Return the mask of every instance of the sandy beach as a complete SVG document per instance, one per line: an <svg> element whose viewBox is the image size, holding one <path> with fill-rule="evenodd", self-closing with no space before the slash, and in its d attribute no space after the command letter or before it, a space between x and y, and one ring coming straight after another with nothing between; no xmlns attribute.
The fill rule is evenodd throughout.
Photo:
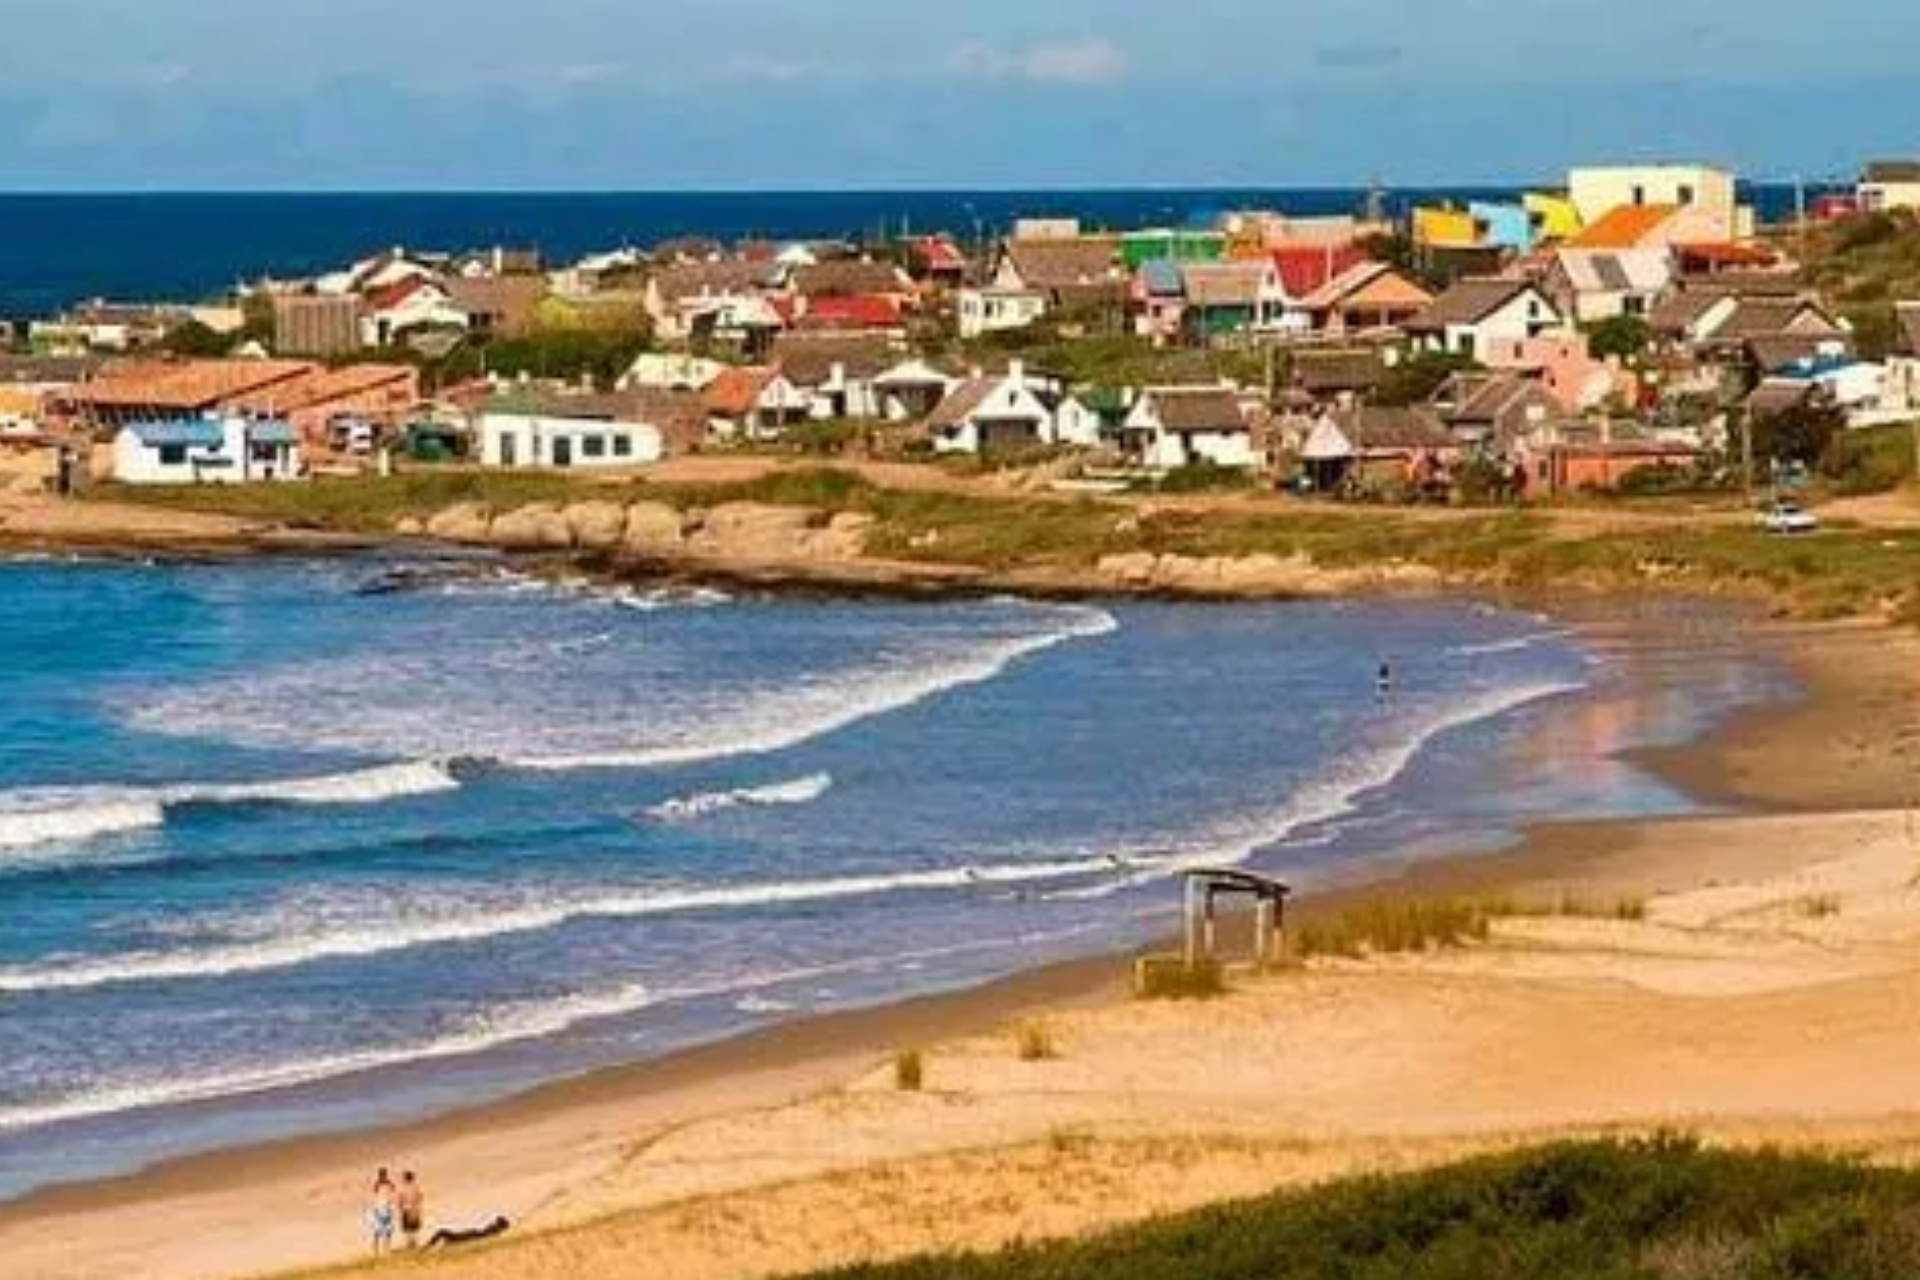
<svg viewBox="0 0 1920 1280"><path fill-rule="evenodd" d="M1387 882L1316 896L1306 910L1329 913L1363 895L1498 893L1536 905L1634 903L1633 919L1550 913L1501 921L1487 945L1412 959L1330 962L1238 984L1226 999L1199 1005L1135 1004L1112 961L1064 965L961 996L809 1021L738 1041L549 1088L517 1100L409 1127L206 1155L119 1180L46 1192L0 1211L0 1251L8 1277L228 1277L349 1262L360 1245L359 1207L373 1166L415 1167L427 1178L434 1222L467 1225L504 1212L519 1224L504 1245L431 1263L434 1275L744 1277L1088 1230L1219 1199L1361 1171L1399 1170L1555 1136L1679 1127L1728 1141L1821 1144L1903 1161L1920 1152L1920 1108L1905 1070L1920 1041L1920 641L1875 627L1839 624L1780 633L1810 693L1806 701L1741 717L1707 741L1649 757L1652 767L1736 814L1683 820L1545 826L1503 854L1422 864ZM926 1047L926 1089L897 1091L890 1056L903 1045ZM1058 1056L1022 1062L1013 1029L1041 1017Z"/></svg>

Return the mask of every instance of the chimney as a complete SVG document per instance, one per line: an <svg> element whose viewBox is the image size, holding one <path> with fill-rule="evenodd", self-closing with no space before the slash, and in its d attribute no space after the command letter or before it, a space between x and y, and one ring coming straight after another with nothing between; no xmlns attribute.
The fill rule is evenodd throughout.
<svg viewBox="0 0 1920 1280"><path fill-rule="evenodd" d="M1009 361L1007 378L1016 384L1024 386L1025 381L1026 369L1024 360L1016 358Z"/></svg>

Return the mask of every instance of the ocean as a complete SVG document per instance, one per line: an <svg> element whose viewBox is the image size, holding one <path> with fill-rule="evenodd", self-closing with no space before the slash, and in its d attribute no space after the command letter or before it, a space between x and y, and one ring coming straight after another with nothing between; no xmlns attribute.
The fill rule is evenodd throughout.
<svg viewBox="0 0 1920 1280"><path fill-rule="evenodd" d="M1052 960L1129 949L1173 926L1179 870L1235 864L1319 885L1449 850L1499 847L1529 818L1689 812L1690 800L1613 756L1628 747L1679 742L1787 685L1742 636L1741 620L1673 604L1580 638L1536 615L1459 601L1223 605L833 602L536 582L495 564L390 592L392 562L366 557L219 566L0 560L0 1198L221 1145L412 1118L790 1019L966 986ZM1380 661L1396 671L1390 696L1375 694Z"/></svg>
<svg viewBox="0 0 1920 1280"><path fill-rule="evenodd" d="M972 242L1003 231L1021 216L1075 216L1099 226L1122 229L1203 222L1224 209L1272 208L1300 215L1355 213L1367 203L1364 190L1249 188L1058 191L934 191L552 194L165 194L0 196L0 318L32 318L90 298L201 301L263 276L297 277L321 272L393 246L458 251L501 244L539 246L552 261L567 262L594 251L699 234L730 242L749 237L874 239L909 231L946 230ZM1515 197L1515 189L1388 190L1386 210L1396 217L1418 202ZM1764 221L1785 218L1793 208L1793 189L1769 184L1749 189Z"/></svg>

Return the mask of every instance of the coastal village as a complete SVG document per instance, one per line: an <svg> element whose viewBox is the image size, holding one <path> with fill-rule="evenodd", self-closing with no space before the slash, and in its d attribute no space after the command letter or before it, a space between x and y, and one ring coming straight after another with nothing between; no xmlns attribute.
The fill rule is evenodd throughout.
<svg viewBox="0 0 1920 1280"><path fill-rule="evenodd" d="M1625 488L1650 493L1742 477L1777 483L1794 450L1774 442L1906 423L1920 415L1920 297L1841 307L1794 256L1809 226L1860 237L1910 233L1920 212L1920 162L1868 165L1856 190L1804 204L1791 227L1760 226L1733 173L1699 165L1574 168L1560 188L1514 199L1320 218L1253 209L1205 215L1184 226L1115 231L1047 217L1019 221L1003 237L915 234L869 243L717 243L695 237L555 264L522 247L450 253L391 248L310 279L261 281L208 304L97 301L17 327L15 348L0 354L0 482L67 493L104 480L133 485L291 482L433 464L614 471L690 454L775 451L1016 469L1060 489L1262 487L1333 499L1397 502L1536 499Z"/></svg>

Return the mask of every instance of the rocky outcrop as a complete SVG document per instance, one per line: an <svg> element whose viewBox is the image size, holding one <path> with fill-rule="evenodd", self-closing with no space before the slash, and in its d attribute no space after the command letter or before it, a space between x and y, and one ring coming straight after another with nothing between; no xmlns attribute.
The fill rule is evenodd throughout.
<svg viewBox="0 0 1920 1280"><path fill-rule="evenodd" d="M843 512L834 515L825 527L811 530L802 540L803 551L811 557L839 561L855 560L864 555L867 537L877 522L873 516L864 513Z"/></svg>
<svg viewBox="0 0 1920 1280"><path fill-rule="evenodd" d="M675 555L683 550L685 541L683 517L679 511L664 503L641 502L626 507L622 546L629 553L641 556Z"/></svg>
<svg viewBox="0 0 1920 1280"><path fill-rule="evenodd" d="M1104 584L1124 591L1233 598L1268 597L1337 596L1364 590L1391 589L1430 589L1442 585L1442 576L1433 568L1404 562L1389 562L1350 569L1321 567L1306 556L1281 557L1265 553L1241 557L1196 557L1138 553L1102 558L1094 571Z"/></svg>
<svg viewBox="0 0 1920 1280"><path fill-rule="evenodd" d="M426 522L425 529L428 536L445 541L467 544L487 544L491 539L492 514L488 507L479 503L462 503L437 513Z"/></svg>
<svg viewBox="0 0 1920 1280"><path fill-rule="evenodd" d="M815 532L819 519L811 509L748 503L728 503L710 510L687 542L689 550L698 555L736 560L771 561L806 555L808 541Z"/></svg>
<svg viewBox="0 0 1920 1280"><path fill-rule="evenodd" d="M488 539L492 545L508 550L566 550L574 547L574 531L562 510L554 504L535 503L499 516L492 523Z"/></svg>
<svg viewBox="0 0 1920 1280"><path fill-rule="evenodd" d="M561 514L571 531L573 544L585 550L608 551L618 549L624 542L628 519L628 509L621 504L607 501L591 501L568 505Z"/></svg>

